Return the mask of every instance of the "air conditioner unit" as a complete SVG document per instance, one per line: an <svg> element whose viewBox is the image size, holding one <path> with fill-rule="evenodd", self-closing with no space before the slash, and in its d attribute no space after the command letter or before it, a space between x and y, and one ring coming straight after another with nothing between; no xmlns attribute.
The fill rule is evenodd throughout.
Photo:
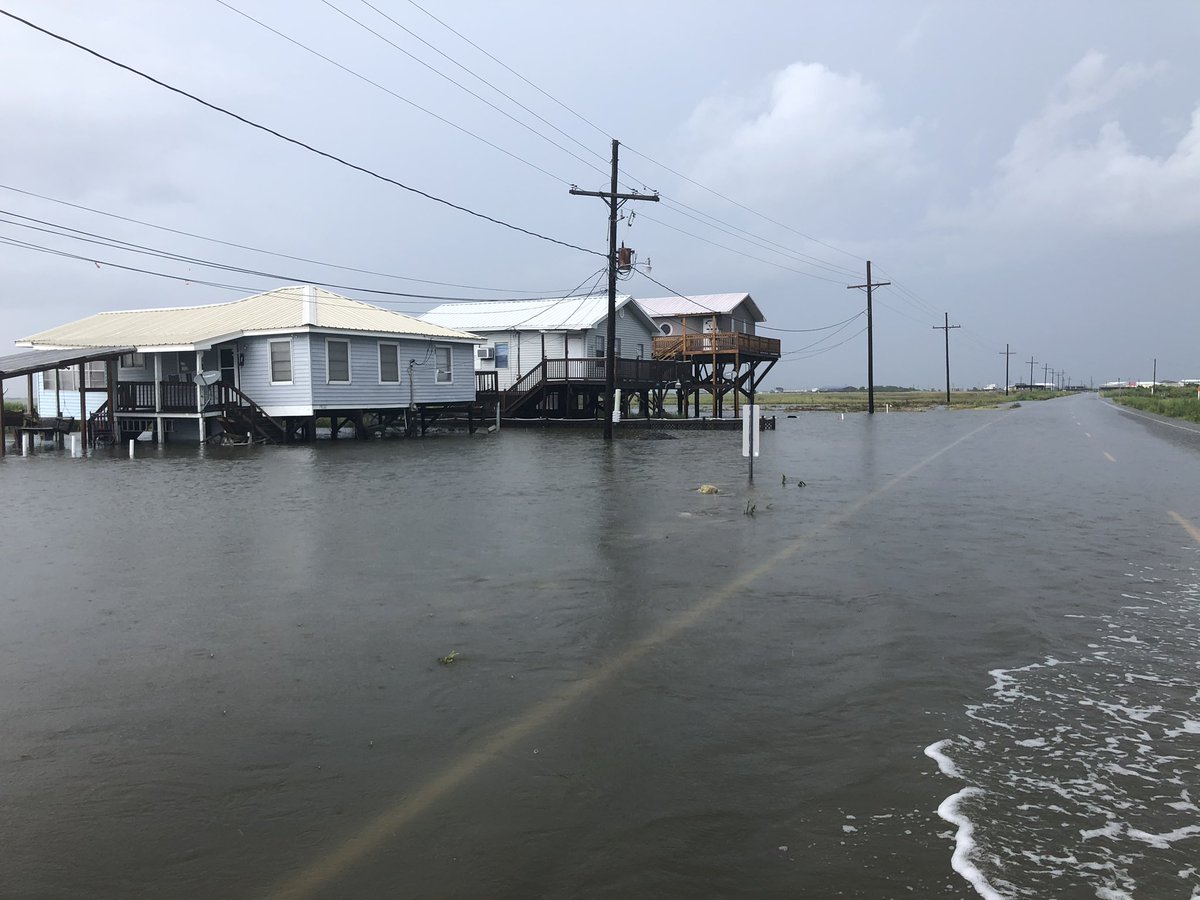
<svg viewBox="0 0 1200 900"><path fill-rule="evenodd" d="M476 349L476 357L481 360L494 358L494 348L489 346L478 346Z"/></svg>

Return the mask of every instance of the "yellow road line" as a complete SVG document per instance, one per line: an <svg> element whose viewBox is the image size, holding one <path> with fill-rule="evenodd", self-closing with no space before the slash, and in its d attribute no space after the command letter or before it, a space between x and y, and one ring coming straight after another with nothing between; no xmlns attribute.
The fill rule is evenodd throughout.
<svg viewBox="0 0 1200 900"><path fill-rule="evenodd" d="M1111 454L1104 450L1104 456L1112 463L1116 463L1116 459Z"/></svg>
<svg viewBox="0 0 1200 900"><path fill-rule="evenodd" d="M781 550L691 606L576 681L564 686L558 694L544 699L452 762L444 771L368 821L357 833L277 887L270 895L278 900L298 900L311 896L387 842L403 828L501 754L507 752L530 733L637 663L640 659L743 592L762 575L797 554L818 535L846 521L936 459L1002 419L996 418L970 431L893 478L875 491L868 493L810 533L784 546Z"/></svg>
<svg viewBox="0 0 1200 900"><path fill-rule="evenodd" d="M1175 511L1168 511L1168 515L1173 519L1182 527L1197 544L1200 544L1200 529Z"/></svg>

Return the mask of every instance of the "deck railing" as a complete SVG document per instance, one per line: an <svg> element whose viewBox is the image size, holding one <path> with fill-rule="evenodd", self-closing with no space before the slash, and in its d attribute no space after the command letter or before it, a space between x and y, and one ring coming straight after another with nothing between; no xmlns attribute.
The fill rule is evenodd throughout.
<svg viewBox="0 0 1200 900"><path fill-rule="evenodd" d="M199 386L192 382L159 381L161 401L160 412L197 412L198 388L204 409L238 405L239 399L234 389L222 382L207 386ZM121 412L152 412L156 411L155 398L155 383L151 381L123 381L117 383L117 410Z"/></svg>
<svg viewBox="0 0 1200 900"><path fill-rule="evenodd" d="M495 393L498 391L498 373L494 370L482 370L475 372L476 390L476 394Z"/></svg>
<svg viewBox="0 0 1200 900"><path fill-rule="evenodd" d="M657 359L668 359L716 353L734 353L772 357L779 357L782 345L778 339L736 332L716 332L657 337L653 338L652 355Z"/></svg>

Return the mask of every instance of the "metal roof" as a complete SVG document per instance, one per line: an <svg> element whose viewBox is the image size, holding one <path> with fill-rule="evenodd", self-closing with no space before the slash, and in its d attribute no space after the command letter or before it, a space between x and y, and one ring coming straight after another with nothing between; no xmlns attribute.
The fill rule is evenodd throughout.
<svg viewBox="0 0 1200 900"><path fill-rule="evenodd" d="M604 320L607 314L607 295L525 301L503 301L441 304L421 316L427 322L474 332L519 331L579 331L591 329ZM618 296L616 302L618 311L630 304L630 296ZM644 313L635 306L629 306L643 317ZM647 319L646 325L652 329L654 324Z"/></svg>
<svg viewBox="0 0 1200 900"><path fill-rule="evenodd" d="M95 360L111 359L127 353L136 352L134 347L97 347L84 351L79 349L57 350L32 350L0 358L0 378L9 378L54 369L66 368L70 366Z"/></svg>
<svg viewBox="0 0 1200 900"><path fill-rule="evenodd" d="M749 293L723 293L714 294L663 297L637 300L638 306L653 318L671 317L685 315L728 314L745 302L754 322L762 322L766 319Z"/></svg>
<svg viewBox="0 0 1200 900"><path fill-rule="evenodd" d="M469 340L474 336L310 286L289 286L230 302L191 307L103 312L26 337L17 343L50 347L103 347L118 344L135 346L138 350L181 345L202 347L216 339L228 339L257 332L292 331L308 328Z"/></svg>

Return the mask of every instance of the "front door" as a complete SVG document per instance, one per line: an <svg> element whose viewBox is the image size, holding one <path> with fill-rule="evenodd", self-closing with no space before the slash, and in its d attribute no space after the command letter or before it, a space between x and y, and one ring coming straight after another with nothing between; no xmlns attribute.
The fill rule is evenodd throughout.
<svg viewBox="0 0 1200 900"><path fill-rule="evenodd" d="M236 351L236 347L221 347L219 350L219 366L222 382L228 385L236 387L237 366Z"/></svg>

